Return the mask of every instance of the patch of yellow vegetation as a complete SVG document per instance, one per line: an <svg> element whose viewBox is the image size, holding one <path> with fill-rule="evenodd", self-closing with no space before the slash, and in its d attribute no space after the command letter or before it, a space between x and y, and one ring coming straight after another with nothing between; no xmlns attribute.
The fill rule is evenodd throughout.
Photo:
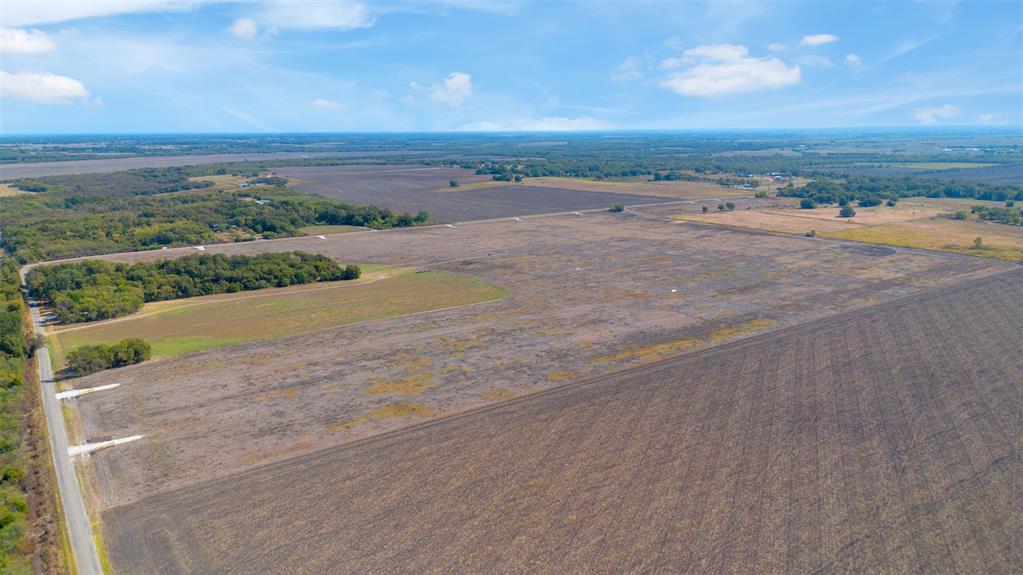
<svg viewBox="0 0 1023 575"><path fill-rule="evenodd" d="M591 361L591 365L605 365L611 363L632 363L643 365L659 361L706 343L717 343L741 335L768 328L775 324L775 320L767 318L760 318L731 326L726 326L715 330L706 338L684 338L663 343L626 350L618 353L601 356Z"/></svg>
<svg viewBox="0 0 1023 575"><path fill-rule="evenodd" d="M378 407L369 412L369 416L375 419L381 419L401 417L422 416L430 414L433 410L428 407L418 403L406 402L400 402L384 406Z"/></svg>
<svg viewBox="0 0 1023 575"><path fill-rule="evenodd" d="M575 374L570 371L552 371L547 374L547 380L551 382L562 382L569 381L575 378Z"/></svg>
<svg viewBox="0 0 1023 575"><path fill-rule="evenodd" d="M709 341L715 343L741 335L760 330L773 326L776 322L772 319L766 318L760 318L736 325L719 328L713 331L709 337Z"/></svg>
<svg viewBox="0 0 1023 575"><path fill-rule="evenodd" d="M339 423L332 424L326 427L331 431L346 431L360 425L366 421L366 417L359 417Z"/></svg>
<svg viewBox="0 0 1023 575"><path fill-rule="evenodd" d="M514 182L500 181L489 181L473 182L474 183L461 184L457 187L447 187L436 190L439 192L457 192L478 190L489 189L514 185Z"/></svg>
<svg viewBox="0 0 1023 575"><path fill-rule="evenodd" d="M0 183L0 197L3 197L19 195L30 193L15 187L8 183Z"/></svg>
<svg viewBox="0 0 1023 575"><path fill-rule="evenodd" d="M952 252L1015 261L1023 260L1023 236L1017 227L968 221L961 221L946 219L935 219L922 222L911 222L902 224L886 225L820 234L826 237L871 243ZM983 246L978 249L972 243L976 237L981 237Z"/></svg>
<svg viewBox="0 0 1023 575"><path fill-rule="evenodd" d="M516 396L514 393L504 388L495 388L486 391L481 394L481 397L488 400L496 401L510 399Z"/></svg>
<svg viewBox="0 0 1023 575"><path fill-rule="evenodd" d="M685 338L669 342L636 348L596 358L590 363L600 365L612 363L637 361L642 364L651 363L697 346L702 342L695 338Z"/></svg>
<svg viewBox="0 0 1023 575"><path fill-rule="evenodd" d="M408 396L419 396L425 391L433 386L433 374L426 372L414 373L396 381L379 381L370 386L366 391L367 394L374 394L393 393Z"/></svg>

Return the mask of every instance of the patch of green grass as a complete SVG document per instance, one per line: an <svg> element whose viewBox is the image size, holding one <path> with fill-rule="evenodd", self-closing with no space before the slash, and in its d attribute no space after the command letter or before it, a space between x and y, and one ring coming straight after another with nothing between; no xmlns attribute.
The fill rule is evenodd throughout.
<svg viewBox="0 0 1023 575"><path fill-rule="evenodd" d="M469 276L444 272L416 273L413 269L365 265L363 279L346 282L328 282L146 304L137 314L108 321L57 328L51 335L51 351L55 366L60 367L63 355L80 346L101 343L113 343L128 337L141 337L153 345L153 357L166 357L362 322L485 302L505 297L508 292L503 287Z"/></svg>

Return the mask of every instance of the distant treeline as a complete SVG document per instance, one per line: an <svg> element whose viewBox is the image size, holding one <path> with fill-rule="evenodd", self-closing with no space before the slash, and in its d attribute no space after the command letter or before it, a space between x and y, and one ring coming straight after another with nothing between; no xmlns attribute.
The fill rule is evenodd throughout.
<svg viewBox="0 0 1023 575"><path fill-rule="evenodd" d="M83 346L75 349L68 353L66 360L66 368L77 377L85 376L106 369L127 366L143 362L151 358L152 354L151 345L142 339L134 338L128 338L111 345L100 344Z"/></svg>
<svg viewBox="0 0 1023 575"><path fill-rule="evenodd" d="M21 263L119 252L208 243L294 236L299 234L299 228L311 225L342 225L363 226L377 229L418 225L429 221L428 213L421 212L415 216L372 206L359 206L275 187L258 187L235 191L195 191L177 194L123 195L108 196L62 191L0 198L0 244Z"/></svg>
<svg viewBox="0 0 1023 575"><path fill-rule="evenodd" d="M30 573L30 545L26 544L28 505L22 483L25 474L23 465L27 456L23 453L21 429L24 421L23 384L22 376L26 358L34 351L25 337L25 309L20 289L20 278L16 263L9 259L0 259L0 573Z"/></svg>
<svg viewBox="0 0 1023 575"><path fill-rule="evenodd" d="M261 254L256 256L228 256L221 254L198 254L180 258L131 264L115 263L102 260L86 260L33 268L25 277L31 296L50 302L57 320L65 323L85 322L123 316L137 311L146 302L327 281L356 279L362 274L357 265L343 266L327 257L303 252Z"/></svg>
<svg viewBox="0 0 1023 575"><path fill-rule="evenodd" d="M55 176L15 180L11 185L25 191L41 193L61 193L79 197L145 195L165 193L209 187L213 184L209 181L190 181L191 173L184 168L170 167L129 170L120 172Z"/></svg>
<svg viewBox="0 0 1023 575"><path fill-rule="evenodd" d="M949 182L906 176L852 176L842 179L818 178L801 187L788 186L778 189L778 195L790 197L807 198L822 204L859 201L861 205L876 205L890 198L910 197L953 198L967 198L998 201L1013 200L1023 200L1023 187L1017 186L995 185L976 182L953 181Z"/></svg>

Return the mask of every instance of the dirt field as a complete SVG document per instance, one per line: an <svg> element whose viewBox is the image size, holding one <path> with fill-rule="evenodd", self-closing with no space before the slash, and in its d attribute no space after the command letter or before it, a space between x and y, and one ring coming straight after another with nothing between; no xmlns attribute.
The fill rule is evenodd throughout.
<svg viewBox="0 0 1023 575"><path fill-rule="evenodd" d="M806 210L790 207L687 214L676 217L683 221L697 221L752 229L799 234L815 231L819 236L898 246L953 252L1012 260L1023 260L1023 228L986 222L953 220L936 216L961 211L968 211L972 205L984 204L1001 206L1001 202L984 202L976 200L915 198L901 201L895 207L879 206L867 208L856 208L856 216L849 218L838 218L839 208L829 207ZM973 249L974 238L982 237L986 249L979 250Z"/></svg>
<svg viewBox="0 0 1023 575"><path fill-rule="evenodd" d="M196 165L204 165L227 162L330 157L347 158L356 158L386 156L406 152L369 151L365 152L282 152L163 156L130 157L126 158L23 163L10 163L0 164L0 180L74 174L114 172L133 169ZM432 152L417 152L425 156Z"/></svg>
<svg viewBox="0 0 1023 575"><path fill-rule="evenodd" d="M1020 341L1023 335L1023 269L1009 272L624 372L349 446L331 449L109 509L103 513L107 543L117 573L681 573L1006 573L1023 571L1023 487ZM146 392L161 395L158 383Z"/></svg>
<svg viewBox="0 0 1023 575"><path fill-rule="evenodd" d="M512 397L725 342L729 340L892 299L967 275L986 274L1009 266L998 262L679 223L632 209L620 215L605 212L375 232L210 246L208 252L237 253L305 249L348 261L374 262L469 275L509 289L508 298L476 306L358 324L162 360L70 381L77 387L121 382L116 393L87 395L78 402L88 438L143 434L147 439L91 457L104 506L122 504L162 489L235 473L259 464L350 441ZM166 257L191 252L186 249L110 256L121 261Z"/></svg>
<svg viewBox="0 0 1023 575"><path fill-rule="evenodd" d="M335 326L478 303L498 299L507 293L500 287L471 277L441 272L418 273L412 268L366 269L360 280L321 283L149 303L138 313L112 320L56 327L49 332L55 367L63 366L62 355L82 345L116 342L123 338L140 337L152 344L154 357L166 357L254 341L320 330Z"/></svg>
<svg viewBox="0 0 1023 575"><path fill-rule="evenodd" d="M736 196L749 196L754 194L754 190L735 188L726 188L716 184L701 182L672 181L650 182L644 180L630 181L613 181L558 177L541 177L539 178L526 178L525 183L531 186L622 194L622 193L684 200L699 199L712 199Z"/></svg>
<svg viewBox="0 0 1023 575"><path fill-rule="evenodd" d="M369 204L412 213L422 210L428 211L432 220L445 223L609 207L617 203L632 205L669 201L668 197L647 196L628 192L590 191L566 188L534 186L527 183L493 186L489 176L477 176L470 170L409 165L371 166L345 166L279 168L274 172L296 180L292 187L302 191L358 204ZM459 188L449 188L449 182L452 178L461 184ZM718 197L730 195L723 187Z"/></svg>

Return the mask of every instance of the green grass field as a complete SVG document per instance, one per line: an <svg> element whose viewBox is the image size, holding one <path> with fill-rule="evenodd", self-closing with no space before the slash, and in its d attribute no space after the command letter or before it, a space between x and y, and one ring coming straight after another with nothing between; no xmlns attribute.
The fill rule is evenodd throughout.
<svg viewBox="0 0 1023 575"><path fill-rule="evenodd" d="M417 273L412 269L365 265L362 279L352 282L329 282L145 304L141 311L130 316L90 324L59 327L50 331L51 353L58 368L62 367L64 354L83 345L115 342L126 337L139 337L151 342L155 358L164 357L312 331L337 326L495 300L508 294L504 288L472 277L444 272Z"/></svg>

